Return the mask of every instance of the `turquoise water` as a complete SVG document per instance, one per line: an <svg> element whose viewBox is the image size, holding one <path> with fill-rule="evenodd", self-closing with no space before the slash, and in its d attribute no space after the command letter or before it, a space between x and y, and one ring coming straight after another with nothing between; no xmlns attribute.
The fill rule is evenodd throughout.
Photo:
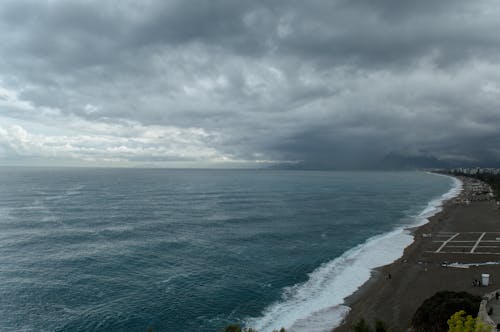
<svg viewBox="0 0 500 332"><path fill-rule="evenodd" d="M252 325L266 331L280 325L299 331L315 322L317 332L336 322L346 309L341 305L342 299L362 283L372 264L388 262L398 256L411 237L402 234L401 227L421 222L436 209L440 197L456 185L451 178L417 172L330 172L214 170L72 169L24 169L0 168L0 331L146 331L150 326L155 331L218 331L231 322Z"/></svg>

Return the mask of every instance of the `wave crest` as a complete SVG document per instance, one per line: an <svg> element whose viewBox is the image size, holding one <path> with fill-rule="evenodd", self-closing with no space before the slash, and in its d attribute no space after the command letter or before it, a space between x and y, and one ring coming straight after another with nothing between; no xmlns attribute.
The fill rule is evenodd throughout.
<svg viewBox="0 0 500 332"><path fill-rule="evenodd" d="M284 327L291 332L327 332L338 326L349 312L350 308L344 305L344 299L352 294L370 278L373 269L393 262L402 256L404 249L413 242L413 236L406 226L397 228L390 232L372 237L363 243L347 251L339 257L322 265L308 275L308 281L284 289L282 300L268 306L261 317L248 319L245 324L254 328L261 332L265 332ZM428 203L425 209L414 218L415 222L411 227L422 225L428 222L428 218L441 211L443 202L457 196L462 189L462 182L453 177L453 186L448 192Z"/></svg>

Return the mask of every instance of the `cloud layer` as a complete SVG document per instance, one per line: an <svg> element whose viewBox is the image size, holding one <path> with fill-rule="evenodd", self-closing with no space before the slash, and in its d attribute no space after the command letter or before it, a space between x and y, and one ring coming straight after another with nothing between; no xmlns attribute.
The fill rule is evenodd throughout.
<svg viewBox="0 0 500 332"><path fill-rule="evenodd" d="M176 164L199 166L221 163L251 165L284 161L299 161L336 167L355 167L372 164L388 153L435 156L443 160L484 164L499 164L500 152L500 4L494 0L404 2L392 0L364 1L206 1L16 1L3 1L0 7L0 29L3 41L0 50L0 161L31 163L80 162L121 165L163 165Z"/></svg>

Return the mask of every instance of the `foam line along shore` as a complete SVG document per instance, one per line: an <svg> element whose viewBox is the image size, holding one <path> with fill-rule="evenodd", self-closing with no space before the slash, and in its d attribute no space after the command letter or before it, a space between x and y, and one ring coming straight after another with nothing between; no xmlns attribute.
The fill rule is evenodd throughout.
<svg viewBox="0 0 500 332"><path fill-rule="evenodd" d="M343 324L334 330L338 332L350 331L353 324L362 318L368 321L380 319L386 322L393 330L405 330L410 326L413 315L423 301L441 290L464 291L479 295L493 290L495 286L481 287L473 287L472 280L480 278L482 273L488 273L494 276L500 275L500 266L493 264L483 264L495 260L499 257L483 251L474 252L473 247L458 253L454 252L454 247L447 248L439 240L444 236L445 241L447 234L472 237L483 234L492 237L498 229L499 213L494 200L469 201L472 180L465 178L463 182L463 189L458 196L450 196L439 213L429 218L430 222L413 229L415 241L405 249L402 257L394 262L378 269L374 272L372 280L346 300L351 309Z"/></svg>
<svg viewBox="0 0 500 332"><path fill-rule="evenodd" d="M352 295L364 284L370 280L375 269L393 262L401 257L405 248L412 244L414 237L410 229L427 223L429 218L442 210L443 203L457 196L462 188L462 182L456 178L451 178L451 188L445 193L431 200L424 209L409 218L410 223L396 227L392 231L371 237L363 243L349 250L339 257L321 266L309 274L309 279L304 283L287 288L283 300L273 304L267 308L262 317L248 321L246 325L255 327L260 331L270 331L285 326L287 330L296 332L309 331L316 332L329 331L334 327L339 326L351 309L345 302L345 299Z"/></svg>

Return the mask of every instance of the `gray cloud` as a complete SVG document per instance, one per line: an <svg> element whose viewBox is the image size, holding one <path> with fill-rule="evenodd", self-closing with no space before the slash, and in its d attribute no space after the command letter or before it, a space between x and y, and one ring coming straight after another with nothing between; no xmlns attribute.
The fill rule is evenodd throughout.
<svg viewBox="0 0 500 332"><path fill-rule="evenodd" d="M131 164L135 162L191 162L195 165L226 162L248 164L301 160L309 163L340 167L371 165L389 153L432 155L448 161L496 164L500 161L500 65L497 60L500 53L500 5L494 1L430 1L404 2L392 0L366 1L190 1L16 1L4 1L0 7L0 29L3 43L0 47L0 157L11 160L65 160Z"/></svg>

